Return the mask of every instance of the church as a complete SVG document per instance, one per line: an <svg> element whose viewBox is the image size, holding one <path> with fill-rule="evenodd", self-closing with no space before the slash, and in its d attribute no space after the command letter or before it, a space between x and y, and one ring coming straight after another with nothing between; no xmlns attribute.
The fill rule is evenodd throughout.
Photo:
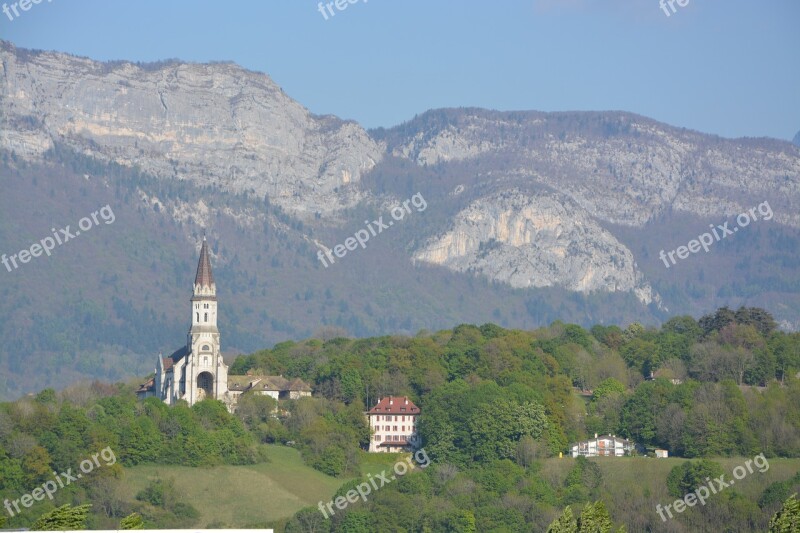
<svg viewBox="0 0 800 533"><path fill-rule="evenodd" d="M207 398L213 398L224 402L230 411L234 411L239 395L249 392L272 396L277 399L287 398L292 399L311 395L311 386L298 379L290 381L280 376L232 376L233 386L229 389L228 367L224 362L220 349L220 334L217 324L217 303L216 286L212 272L207 240L204 235L191 300L191 325L185 345L168 357L158 356L154 376L137 390L138 399L157 397L171 406L182 400L192 405ZM248 384L241 383L243 378Z"/></svg>

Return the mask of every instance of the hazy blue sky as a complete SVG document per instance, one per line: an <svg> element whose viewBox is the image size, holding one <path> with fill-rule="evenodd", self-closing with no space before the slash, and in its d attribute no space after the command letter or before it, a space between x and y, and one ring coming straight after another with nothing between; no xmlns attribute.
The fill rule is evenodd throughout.
<svg viewBox="0 0 800 533"><path fill-rule="evenodd" d="M232 60L248 68L268 73L288 94L317 114L329 113L361 122L367 127L396 125L432 107L474 106L504 110L627 110L672 124L726 136L770 136L789 140L800 128L800 0L692 0L667 18L656 0L359 0L326 20L317 9L318 2L309 0L51 0L44 0L12 20L0 12L0 37L22 47L58 50L99 59L155 60L173 57L191 61Z"/></svg>

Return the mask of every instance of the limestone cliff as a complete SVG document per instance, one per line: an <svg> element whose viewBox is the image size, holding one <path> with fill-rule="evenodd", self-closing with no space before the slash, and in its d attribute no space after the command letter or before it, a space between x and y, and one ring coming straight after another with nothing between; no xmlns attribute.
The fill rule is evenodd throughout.
<svg viewBox="0 0 800 533"><path fill-rule="evenodd" d="M193 64L174 62L143 66L126 62L101 63L65 54L19 50L9 43L0 43L0 110L4 118L0 135L4 146L25 157L36 156L49 149L54 138L97 158L132 166L162 177L183 180L263 197L306 219L316 213L331 214L360 200L364 195L354 184L382 158L382 149L358 124L331 117L316 117L284 93L267 75L248 71L231 63Z"/></svg>
<svg viewBox="0 0 800 533"><path fill-rule="evenodd" d="M519 288L557 286L580 292L603 291L633 291L644 304L661 301L649 285L643 282L631 252L610 233L602 228L572 201L553 195L525 195L518 191L507 191L475 201L457 214L450 229L444 234L431 239L415 254L415 260L442 265L461 272L474 272Z"/></svg>

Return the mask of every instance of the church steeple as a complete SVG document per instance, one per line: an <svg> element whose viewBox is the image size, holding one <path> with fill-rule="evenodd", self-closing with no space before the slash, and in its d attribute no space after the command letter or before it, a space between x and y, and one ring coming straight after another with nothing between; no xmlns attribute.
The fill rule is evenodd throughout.
<svg viewBox="0 0 800 533"><path fill-rule="evenodd" d="M197 270L195 282L195 286L206 287L211 287L215 285L209 257L207 240L204 234Z"/></svg>
<svg viewBox="0 0 800 533"><path fill-rule="evenodd" d="M220 335L217 324L217 303L216 286L213 276L208 243L204 234L191 300L192 316L192 325L188 333L186 362L184 370L185 376L183 383L186 399L190 405L205 398L221 399L227 391L227 368L220 352Z"/></svg>
<svg viewBox="0 0 800 533"><path fill-rule="evenodd" d="M210 255L207 241L204 235L193 290L193 295L191 299L192 305L192 327L210 327L216 330L217 324L217 308L216 285L214 281L210 260Z"/></svg>

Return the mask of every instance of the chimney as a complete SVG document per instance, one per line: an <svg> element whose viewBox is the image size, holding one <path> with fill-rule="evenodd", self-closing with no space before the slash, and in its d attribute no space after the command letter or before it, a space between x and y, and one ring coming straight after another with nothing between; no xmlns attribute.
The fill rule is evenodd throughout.
<svg viewBox="0 0 800 533"><path fill-rule="evenodd" d="M391 405L389 406L393 405L393 399L390 397L389 405Z"/></svg>
<svg viewBox="0 0 800 533"><path fill-rule="evenodd" d="M594 435L595 440L596 439L598 438L598 434L596 432Z"/></svg>
<svg viewBox="0 0 800 533"><path fill-rule="evenodd" d="M408 405L409 401L408 403L408 400L406 396L404 404L407 405Z"/></svg>

